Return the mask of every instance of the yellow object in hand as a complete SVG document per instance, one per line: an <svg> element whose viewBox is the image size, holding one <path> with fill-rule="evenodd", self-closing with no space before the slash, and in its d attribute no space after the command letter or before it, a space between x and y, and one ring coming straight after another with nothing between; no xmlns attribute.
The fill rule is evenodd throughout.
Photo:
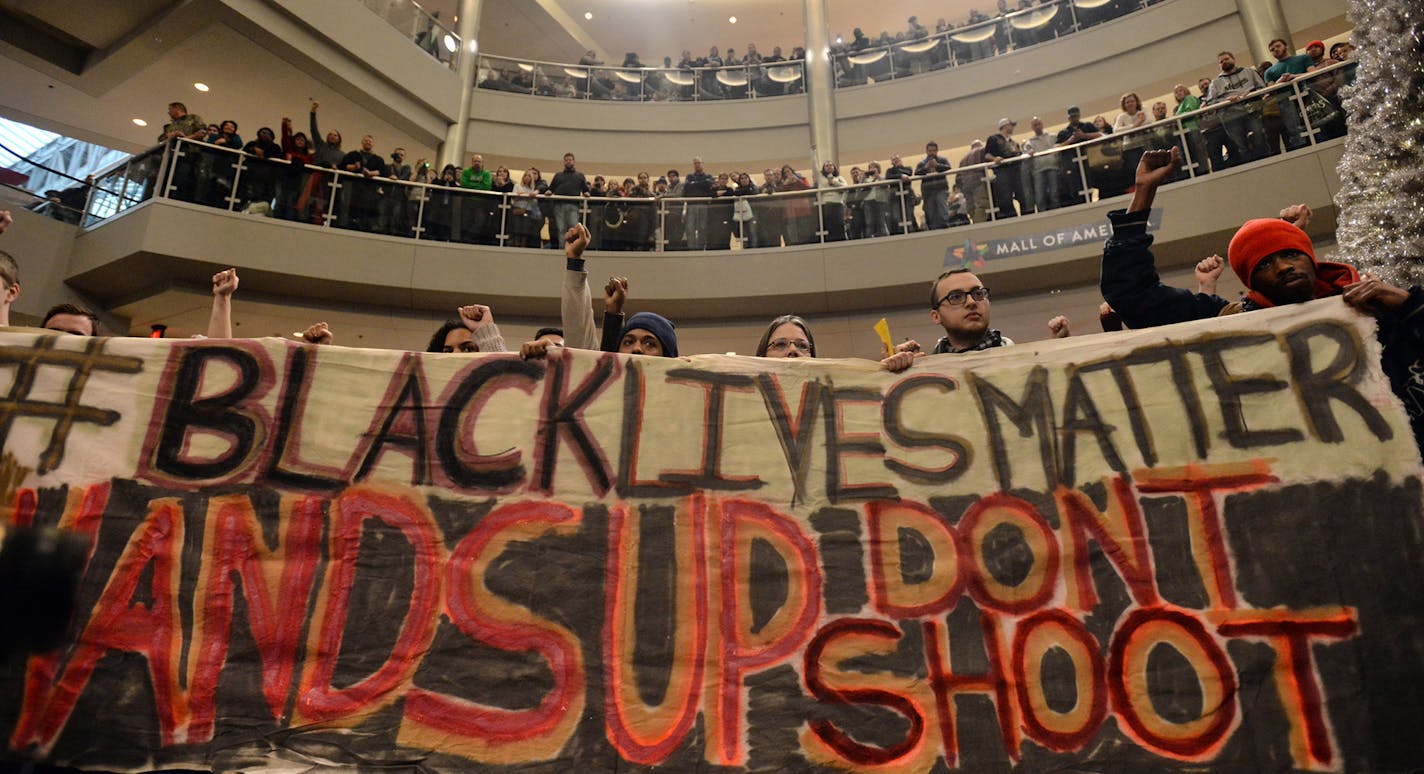
<svg viewBox="0 0 1424 774"><path fill-rule="evenodd" d="M887 320L882 318L872 327L883 344L885 357L888 357L894 354L894 346Z"/></svg>

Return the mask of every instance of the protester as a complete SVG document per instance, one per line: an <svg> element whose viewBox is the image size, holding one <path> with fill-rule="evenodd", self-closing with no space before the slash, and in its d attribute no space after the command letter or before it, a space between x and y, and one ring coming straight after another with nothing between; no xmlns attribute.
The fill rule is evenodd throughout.
<svg viewBox="0 0 1424 774"><path fill-rule="evenodd" d="M1102 296L1131 328L1142 328L1293 304L1339 295L1349 305L1379 320L1378 338L1383 345L1382 366L1408 411L1416 439L1424 439L1424 405L1417 399L1421 393L1416 374L1424 371L1424 291L1417 286L1406 291L1368 274L1362 276L1348 264L1317 261L1311 240L1298 224L1309 223L1310 210L1300 205L1282 210L1282 219L1253 219L1243 224L1231 241L1226 260L1248 291L1241 302L1161 284L1150 247L1153 240L1146 227L1157 189L1175 173L1181 161L1179 149L1147 152L1137 168L1136 190L1128 209L1108 213L1114 231L1104 247L1101 281Z"/></svg>
<svg viewBox="0 0 1424 774"><path fill-rule="evenodd" d="M773 319L764 332L755 351L756 357L781 358L816 358L815 343L807 322L799 316L787 314ZM904 371L911 366L920 354L917 342L909 341L880 362L883 368L892 372Z"/></svg>
<svg viewBox="0 0 1424 774"><path fill-rule="evenodd" d="M98 317L94 312L82 306L66 303L62 303L51 307L44 316L40 327L51 331L80 336L98 336L100 328Z"/></svg>
<svg viewBox="0 0 1424 774"><path fill-rule="evenodd" d="M1013 341L991 326L989 291L975 274L967 269L953 269L941 273L931 285L931 319L942 327L945 333L936 343L933 354L962 353L1012 345ZM1069 320L1060 314L1047 322L1051 337L1062 338L1070 334Z"/></svg>
<svg viewBox="0 0 1424 774"><path fill-rule="evenodd" d="M505 352L505 343L489 307L478 304L462 306L457 311L458 317L446 321L432 336L425 352L436 353L460 353L471 354L483 352Z"/></svg>

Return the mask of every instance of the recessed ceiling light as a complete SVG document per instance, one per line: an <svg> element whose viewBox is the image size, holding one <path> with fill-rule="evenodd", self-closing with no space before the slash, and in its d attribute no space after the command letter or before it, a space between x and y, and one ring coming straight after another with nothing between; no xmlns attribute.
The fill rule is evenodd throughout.
<svg viewBox="0 0 1424 774"><path fill-rule="evenodd" d="M140 127L144 127L148 125L147 121L141 118L133 118L132 123Z"/></svg>
<svg viewBox="0 0 1424 774"><path fill-rule="evenodd" d="M730 17L729 18L729 23L734 24L738 23L737 22L737 18L736 16L732 16Z"/></svg>
<svg viewBox="0 0 1424 774"><path fill-rule="evenodd" d="M207 92L210 90L208 85L204 83L200 82L195 82L193 85L195 89L201 92Z"/></svg>
<svg viewBox="0 0 1424 774"><path fill-rule="evenodd" d="M584 17L587 20L592 20L593 16L594 15L590 12L585 12Z"/></svg>

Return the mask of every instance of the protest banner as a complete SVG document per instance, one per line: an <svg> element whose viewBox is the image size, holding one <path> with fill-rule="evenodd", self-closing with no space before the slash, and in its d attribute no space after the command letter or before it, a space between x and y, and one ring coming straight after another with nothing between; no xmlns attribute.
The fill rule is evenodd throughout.
<svg viewBox="0 0 1424 774"><path fill-rule="evenodd" d="M668 359L561 350L545 361L320 347L277 340L173 341L0 334L0 497L12 523L58 525L94 538L68 643L0 673L0 724L11 757L114 770L338 765L579 771L637 767L875 771L1213 768L1261 770L1395 770L1419 763L1424 709L1424 581L1420 459L1404 413L1380 372L1372 322L1333 300L1197 323L922 359L911 371L891 375L869 362L707 357Z"/></svg>

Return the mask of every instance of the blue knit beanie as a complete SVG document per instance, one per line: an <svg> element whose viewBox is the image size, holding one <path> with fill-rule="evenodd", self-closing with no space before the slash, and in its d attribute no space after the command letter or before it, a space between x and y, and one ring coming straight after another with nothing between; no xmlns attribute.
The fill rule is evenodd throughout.
<svg viewBox="0 0 1424 774"><path fill-rule="evenodd" d="M639 312L632 315L627 319L620 332L620 340L633 330L638 329L645 330L653 334L661 343L665 357L678 357L678 347L674 324L667 319L655 313L647 312Z"/></svg>

